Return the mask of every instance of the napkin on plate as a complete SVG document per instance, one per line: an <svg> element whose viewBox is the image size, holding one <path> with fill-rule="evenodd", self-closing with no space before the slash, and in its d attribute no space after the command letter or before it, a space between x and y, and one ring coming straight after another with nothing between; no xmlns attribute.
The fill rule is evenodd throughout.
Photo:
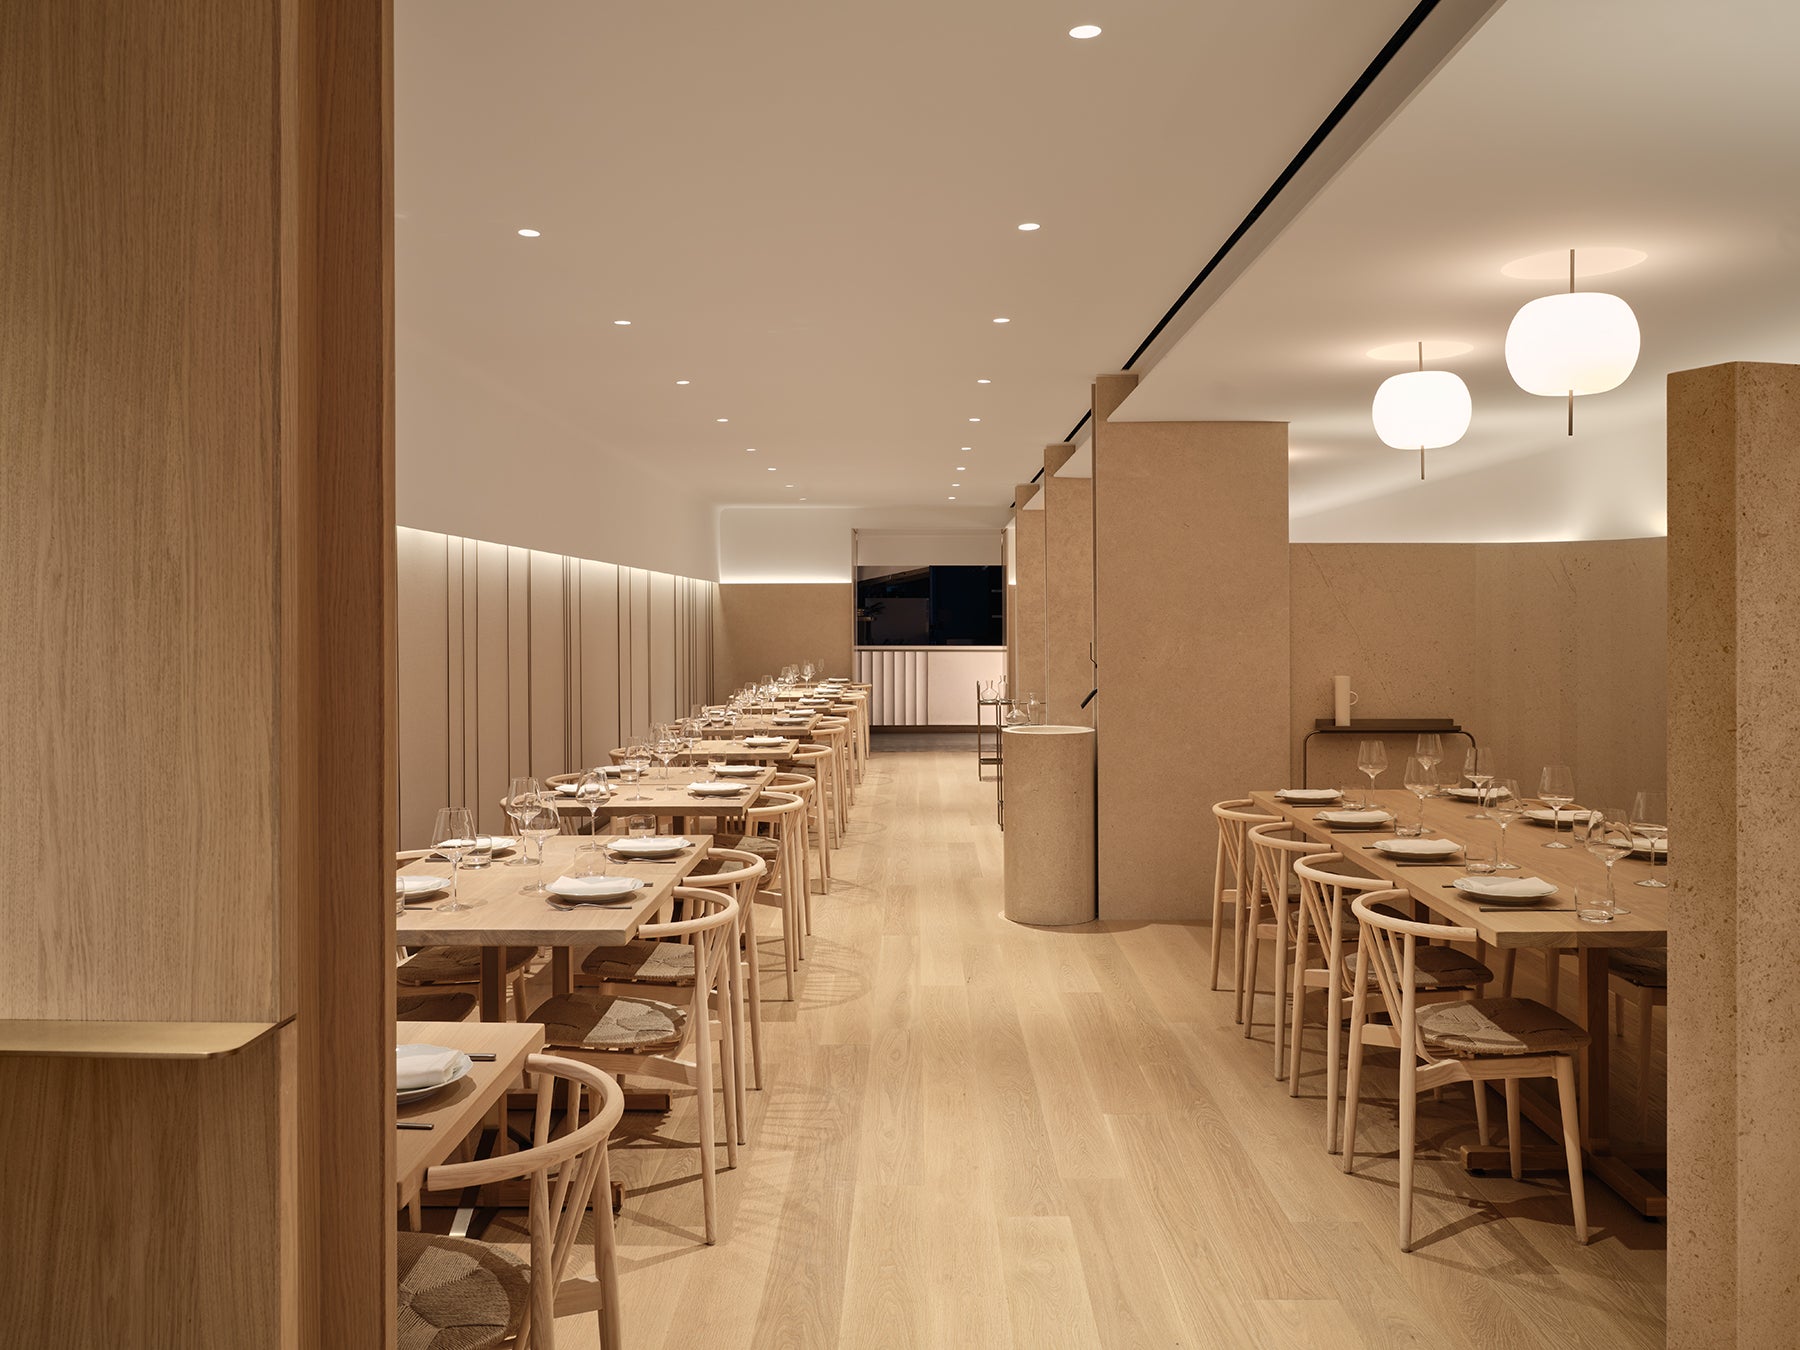
<svg viewBox="0 0 1800 1350"><path fill-rule="evenodd" d="M399 1046L397 1050L396 1091L406 1091L435 1086L445 1082L460 1064L463 1052L440 1047L415 1047ZM414 1053L406 1053L410 1047Z"/></svg>
<svg viewBox="0 0 1800 1350"><path fill-rule="evenodd" d="M1323 802L1337 800L1341 794L1337 789L1329 788L1314 789L1298 788L1279 789L1275 794L1278 798L1299 802L1316 801Z"/></svg>
<svg viewBox="0 0 1800 1350"><path fill-rule="evenodd" d="M1452 841L1443 839L1426 839L1407 837L1376 840L1371 846L1385 853L1404 856L1429 857L1446 857L1460 851L1459 846Z"/></svg>
<svg viewBox="0 0 1800 1350"><path fill-rule="evenodd" d="M1470 876L1460 879L1457 885L1461 889L1482 895L1510 898L1531 898L1546 895L1554 891L1555 887L1541 878L1533 877L1506 878L1487 876Z"/></svg>
<svg viewBox="0 0 1800 1350"><path fill-rule="evenodd" d="M1391 814L1384 810L1340 810L1320 813L1320 819L1328 823L1355 824L1379 824L1392 819Z"/></svg>

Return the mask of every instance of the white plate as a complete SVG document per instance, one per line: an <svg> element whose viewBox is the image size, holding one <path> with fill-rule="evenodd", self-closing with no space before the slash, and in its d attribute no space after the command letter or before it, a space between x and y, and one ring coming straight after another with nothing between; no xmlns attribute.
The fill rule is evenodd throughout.
<svg viewBox="0 0 1800 1350"><path fill-rule="evenodd" d="M397 1103L404 1104L424 1099L459 1081L471 1071L472 1062L467 1054L458 1052L458 1060L448 1076L440 1083L412 1089L398 1090L396 1096ZM403 1044L396 1047L397 1060L417 1055L440 1054L452 1048L426 1044Z"/></svg>
<svg viewBox="0 0 1800 1350"><path fill-rule="evenodd" d="M1459 892L1493 904L1512 905L1529 905L1558 893L1557 886L1537 878L1505 879L1481 876L1468 876L1456 879L1453 885ZM1525 883L1535 883L1526 894L1508 894L1502 890L1490 889L1497 887L1520 887Z"/></svg>
<svg viewBox="0 0 1800 1350"><path fill-rule="evenodd" d="M406 875L396 877L398 893L410 900L437 894L449 888L451 878L428 875Z"/></svg>
<svg viewBox="0 0 1800 1350"><path fill-rule="evenodd" d="M1322 803L1341 800L1341 792L1336 789L1281 789L1274 794L1278 800L1295 803Z"/></svg>
<svg viewBox="0 0 1800 1350"><path fill-rule="evenodd" d="M1318 822L1333 824L1378 826L1391 822L1394 818L1392 814L1383 810L1338 810L1318 812L1315 818Z"/></svg>
<svg viewBox="0 0 1800 1350"><path fill-rule="evenodd" d="M602 876L580 877L562 876L547 883L548 891L567 900L578 902L609 901L621 899L642 888L646 884L641 878Z"/></svg>
<svg viewBox="0 0 1800 1350"><path fill-rule="evenodd" d="M1460 847L1453 841L1445 839L1413 838L1402 838L1377 839L1370 847L1385 854L1401 857L1426 858L1450 858L1461 852Z"/></svg>
<svg viewBox="0 0 1800 1350"><path fill-rule="evenodd" d="M1445 795L1467 802L1482 802L1501 799L1511 794L1502 789L1481 789L1465 786L1445 788Z"/></svg>
<svg viewBox="0 0 1800 1350"><path fill-rule="evenodd" d="M769 736L750 736L745 738L744 744L748 747L767 748L779 747L788 744L786 738Z"/></svg>
<svg viewBox="0 0 1800 1350"><path fill-rule="evenodd" d="M711 771L720 776L749 778L759 776L763 771L761 766L753 764L724 764Z"/></svg>
<svg viewBox="0 0 1800 1350"><path fill-rule="evenodd" d="M1658 858L1666 856L1668 849L1668 840L1664 838L1653 839L1645 836L1634 836L1633 843L1632 856L1646 857L1654 853Z"/></svg>
<svg viewBox="0 0 1800 1350"><path fill-rule="evenodd" d="M555 790L560 794L569 796L573 796L577 794L579 790L579 783L563 783L555 785Z"/></svg>
<svg viewBox="0 0 1800 1350"><path fill-rule="evenodd" d="M605 844L608 850L618 855L651 859L671 856L680 852L690 846L691 841L684 837L645 836L613 839Z"/></svg>
<svg viewBox="0 0 1800 1350"><path fill-rule="evenodd" d="M1536 824L1549 825L1554 821L1563 825L1568 825L1584 819L1592 813L1586 809L1566 808L1556 811L1541 807L1525 809L1521 814L1522 818L1529 820Z"/></svg>

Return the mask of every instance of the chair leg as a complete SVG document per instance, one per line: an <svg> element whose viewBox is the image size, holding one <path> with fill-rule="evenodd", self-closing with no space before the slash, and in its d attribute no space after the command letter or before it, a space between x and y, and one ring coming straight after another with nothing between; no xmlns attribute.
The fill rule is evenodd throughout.
<svg viewBox="0 0 1800 1350"><path fill-rule="evenodd" d="M740 1070L729 1010L724 1004L730 996L728 984L714 995L719 1025L719 1058L728 1167L736 1168L738 1147L744 1143ZM722 980L728 983L731 977L730 962L721 965Z"/></svg>
<svg viewBox="0 0 1800 1350"><path fill-rule="evenodd" d="M594 1190L594 1258L596 1279L600 1286L601 1302L597 1314L600 1347L604 1350L624 1350L617 1265L616 1236L611 1210L612 1185L609 1150L604 1144L600 1150L597 1179Z"/></svg>
<svg viewBox="0 0 1800 1350"><path fill-rule="evenodd" d="M1364 1050L1364 1026L1366 1018L1367 999L1365 957L1360 945L1357 955L1353 987L1342 1143L1342 1170L1347 1173L1353 1172L1356 1141L1356 1130L1360 1091L1360 1081Z"/></svg>
<svg viewBox="0 0 1800 1350"><path fill-rule="evenodd" d="M1246 959L1246 970L1241 997L1240 1011L1246 1040L1252 1036L1254 1021L1254 1010L1261 938L1260 925L1253 922L1249 928L1246 938L1248 945Z"/></svg>
<svg viewBox="0 0 1800 1350"><path fill-rule="evenodd" d="M1517 948L1505 948L1501 953L1500 976L1499 981L1501 997L1512 997Z"/></svg>
<svg viewBox="0 0 1800 1350"><path fill-rule="evenodd" d="M1339 991L1341 987L1340 970L1329 971L1329 984L1326 990L1326 1108L1325 1145L1328 1153L1336 1153L1339 1147L1340 1095L1341 1084L1340 1058L1343 1052L1342 1041L1343 1000Z"/></svg>
<svg viewBox="0 0 1800 1350"><path fill-rule="evenodd" d="M1650 1098L1652 1078L1650 1069L1653 1049L1654 1011L1655 1002L1653 992L1648 989L1638 990L1637 1015L1637 1102L1640 1138L1649 1139Z"/></svg>
<svg viewBox="0 0 1800 1350"><path fill-rule="evenodd" d="M1277 904L1274 924L1272 974L1274 988L1273 1033L1273 1055L1274 1075L1278 1082L1285 1074L1284 1052L1287 1023L1287 988L1288 958L1286 937L1288 907L1284 895L1283 900Z"/></svg>
<svg viewBox="0 0 1800 1350"><path fill-rule="evenodd" d="M1490 1142L1490 1128L1489 1107L1487 1099L1485 1083L1480 1079L1471 1080L1477 1119L1479 1145L1486 1147Z"/></svg>
<svg viewBox="0 0 1800 1350"><path fill-rule="evenodd" d="M1584 1246L1588 1240L1587 1213L1578 1120L1574 1062L1570 1056L1557 1056L1555 1063L1555 1076L1569 1177L1569 1184L1576 1241Z"/></svg>
<svg viewBox="0 0 1800 1350"><path fill-rule="evenodd" d="M713 1100L713 1039L707 1027L703 1025L692 1029L695 1048L695 1084L697 1096L697 1129L701 1166L704 1240L707 1245L714 1245L717 1240L715 1157L715 1137L717 1128ZM705 1002L700 1005L700 1015L705 1016Z"/></svg>
<svg viewBox="0 0 1800 1350"><path fill-rule="evenodd" d="M1215 864L1211 916L1209 964L1210 968L1209 989L1216 992L1219 987L1219 974L1222 951L1222 930L1227 891L1224 886L1225 852L1222 843L1215 848Z"/></svg>
<svg viewBox="0 0 1800 1350"><path fill-rule="evenodd" d="M1505 1096L1509 1153L1509 1169L1511 1177L1516 1181L1522 1179L1522 1147L1520 1087L1518 1078L1506 1078L1505 1083Z"/></svg>
<svg viewBox="0 0 1800 1350"><path fill-rule="evenodd" d="M1400 1048L1398 1185L1399 1189L1399 1244L1402 1251L1411 1251L1414 1167L1417 1103L1416 1076L1417 1061L1412 1045L1401 1044Z"/></svg>
<svg viewBox="0 0 1800 1350"><path fill-rule="evenodd" d="M1297 1097L1303 1034L1306 987L1305 980L1305 967L1310 944L1307 924L1302 913L1292 969L1292 1008L1289 1053L1287 1065L1288 1093L1290 1097Z"/></svg>

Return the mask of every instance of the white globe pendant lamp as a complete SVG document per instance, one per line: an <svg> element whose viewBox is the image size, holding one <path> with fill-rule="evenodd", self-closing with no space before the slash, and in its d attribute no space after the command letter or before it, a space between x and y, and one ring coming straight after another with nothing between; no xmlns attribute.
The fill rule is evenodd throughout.
<svg viewBox="0 0 1800 1350"><path fill-rule="evenodd" d="M1568 435L1573 435L1573 400L1578 395L1602 393L1620 386L1633 372L1640 350L1640 329L1631 307L1618 296L1597 292L1575 293L1575 250L1570 250L1569 293L1542 297L1525 304L1512 319L1505 342L1505 356L1510 375L1520 387L1530 394L1568 399Z"/></svg>
<svg viewBox="0 0 1800 1350"><path fill-rule="evenodd" d="M1419 343L1419 369L1389 377L1378 387L1371 410L1375 431L1384 444L1397 449L1419 449L1421 481L1425 476L1425 450L1455 445L1466 433L1472 421L1472 400L1464 380L1449 371L1423 370L1423 343Z"/></svg>

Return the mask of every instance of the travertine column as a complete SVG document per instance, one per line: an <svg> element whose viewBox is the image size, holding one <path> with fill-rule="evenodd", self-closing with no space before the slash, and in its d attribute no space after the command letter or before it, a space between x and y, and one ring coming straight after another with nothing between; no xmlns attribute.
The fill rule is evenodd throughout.
<svg viewBox="0 0 1800 1350"><path fill-rule="evenodd" d="M1045 693L1045 513L1039 509L1027 509L1027 505L1039 492L1038 484L1021 484L1016 487L1014 518L1017 582L1011 589L1011 630L1016 656L1010 693L1017 698L1033 692L1041 700Z"/></svg>
<svg viewBox="0 0 1800 1350"><path fill-rule="evenodd" d="M1668 1119L1670 1162L1668 1325L1670 1347L1791 1346L1800 1324L1800 1216L1793 1155L1800 1128L1800 1006L1794 995L1800 948L1791 874L1794 781L1800 748L1800 366L1731 364L1673 374L1668 382L1670 799L1674 888L1671 898Z"/></svg>
<svg viewBox="0 0 1800 1350"><path fill-rule="evenodd" d="M1091 477L1057 478L1056 473L1075 453L1073 446L1059 444L1045 447L1044 520L1046 663L1046 695L1048 721L1070 725L1092 725L1092 706L1081 706L1094 686L1093 640L1093 526Z"/></svg>
<svg viewBox="0 0 1800 1350"><path fill-rule="evenodd" d="M1090 922L1095 919L1094 734L1089 728L1051 725L1012 727L1003 732L1007 796L1004 841L1004 906L1007 919L1024 924L1069 925Z"/></svg>
<svg viewBox="0 0 1800 1350"><path fill-rule="evenodd" d="M1132 423L1101 416L1095 420L1094 471L1096 593L1099 905L1101 918L1197 919L1206 912L1214 849L1213 803L1285 777L1289 706L1289 581L1286 426L1279 423ZM1096 387L1096 411L1116 409L1133 376L1102 376Z"/></svg>

